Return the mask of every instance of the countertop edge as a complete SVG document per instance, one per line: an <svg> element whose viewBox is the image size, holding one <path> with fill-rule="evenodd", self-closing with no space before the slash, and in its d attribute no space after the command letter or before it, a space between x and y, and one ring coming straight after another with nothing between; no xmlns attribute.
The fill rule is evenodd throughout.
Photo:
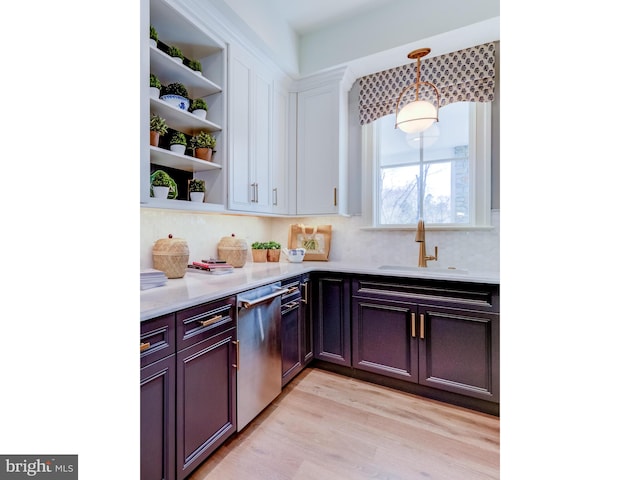
<svg viewBox="0 0 640 480"><path fill-rule="evenodd" d="M298 275L315 272L326 272L408 278L492 284L500 285L499 272L481 272L455 273L439 271L411 271L387 269L381 270L379 266L330 262L305 262L298 264L286 262L268 262L259 264L249 263L241 268L236 268L233 273L224 275L212 275L188 271L183 278L169 280L165 286L140 291L140 321L145 321L159 316L232 295L266 284L279 281Z"/></svg>

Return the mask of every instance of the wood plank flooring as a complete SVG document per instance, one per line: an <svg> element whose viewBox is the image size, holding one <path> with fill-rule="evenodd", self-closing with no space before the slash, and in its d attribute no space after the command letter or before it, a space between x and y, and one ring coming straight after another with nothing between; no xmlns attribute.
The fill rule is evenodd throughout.
<svg viewBox="0 0 640 480"><path fill-rule="evenodd" d="M282 394L245 429L230 439L190 476L188 480L343 480L376 479L399 480L417 479L468 480L499 479L499 418L367 383L315 368L307 368L285 387Z"/></svg>

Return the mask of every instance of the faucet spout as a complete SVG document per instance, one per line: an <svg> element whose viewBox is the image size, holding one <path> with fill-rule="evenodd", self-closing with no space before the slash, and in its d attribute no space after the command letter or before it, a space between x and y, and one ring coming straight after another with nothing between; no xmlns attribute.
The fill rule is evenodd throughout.
<svg viewBox="0 0 640 480"><path fill-rule="evenodd" d="M438 261L438 247L435 245L434 250L435 255L426 255L426 247L425 232L424 221L420 219L417 226L415 241L419 243L418 266L426 268L427 266L427 261Z"/></svg>

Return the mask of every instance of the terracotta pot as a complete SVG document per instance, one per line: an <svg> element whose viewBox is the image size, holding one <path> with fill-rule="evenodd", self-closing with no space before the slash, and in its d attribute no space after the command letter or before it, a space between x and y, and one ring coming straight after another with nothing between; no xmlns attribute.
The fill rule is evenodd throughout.
<svg viewBox="0 0 640 480"><path fill-rule="evenodd" d="M202 160L208 161L212 161L213 151L212 149L208 148L195 148L195 157Z"/></svg>
<svg viewBox="0 0 640 480"><path fill-rule="evenodd" d="M279 262L280 258L280 249L268 249L267 252L267 261L270 262Z"/></svg>
<svg viewBox="0 0 640 480"><path fill-rule="evenodd" d="M152 146L156 146L156 148L159 144L160 133L156 131L150 131L150 145Z"/></svg>
<svg viewBox="0 0 640 480"><path fill-rule="evenodd" d="M258 263L267 261L267 250L265 249L252 249L252 253L253 261L254 262Z"/></svg>

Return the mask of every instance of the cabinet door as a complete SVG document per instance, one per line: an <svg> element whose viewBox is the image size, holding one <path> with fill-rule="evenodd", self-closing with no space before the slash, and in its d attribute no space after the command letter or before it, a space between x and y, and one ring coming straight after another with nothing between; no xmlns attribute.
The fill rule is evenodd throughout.
<svg viewBox="0 0 640 480"><path fill-rule="evenodd" d="M226 440L236 429L236 376L235 372L236 350L234 343L237 329L233 328L178 352L177 359L177 460L178 480L182 479L194 470L200 463Z"/></svg>
<svg viewBox="0 0 640 480"><path fill-rule="evenodd" d="M282 386L289 382L294 376L302 370L302 319L300 313L300 300L294 300L287 306L283 307L282 312L282 324L281 328L282 348Z"/></svg>
<svg viewBox="0 0 640 480"><path fill-rule="evenodd" d="M499 314L421 306L419 310L420 366L420 383L427 386L446 390L495 402L499 401Z"/></svg>
<svg viewBox="0 0 640 480"><path fill-rule="evenodd" d="M339 124L339 92L337 84L312 89L298 93L298 116L297 131L298 141L297 164L297 214L338 214L338 192L340 152Z"/></svg>
<svg viewBox="0 0 640 480"><path fill-rule="evenodd" d="M351 366L351 344L350 291L350 286L348 278L340 276L320 276L315 283L314 302L314 358L343 366Z"/></svg>
<svg viewBox="0 0 640 480"><path fill-rule="evenodd" d="M140 478L146 480L172 480L176 478L175 444L175 368L176 356L174 354L140 369Z"/></svg>
<svg viewBox="0 0 640 480"><path fill-rule="evenodd" d="M271 164L270 192L263 192L269 195L270 210L272 213L285 214L289 213L289 140L289 95L287 91L274 85L273 116L273 154Z"/></svg>
<svg viewBox="0 0 640 480"><path fill-rule="evenodd" d="M353 367L359 369L381 374L407 381L418 382L418 341L417 308L416 304L354 297L352 310Z"/></svg>

